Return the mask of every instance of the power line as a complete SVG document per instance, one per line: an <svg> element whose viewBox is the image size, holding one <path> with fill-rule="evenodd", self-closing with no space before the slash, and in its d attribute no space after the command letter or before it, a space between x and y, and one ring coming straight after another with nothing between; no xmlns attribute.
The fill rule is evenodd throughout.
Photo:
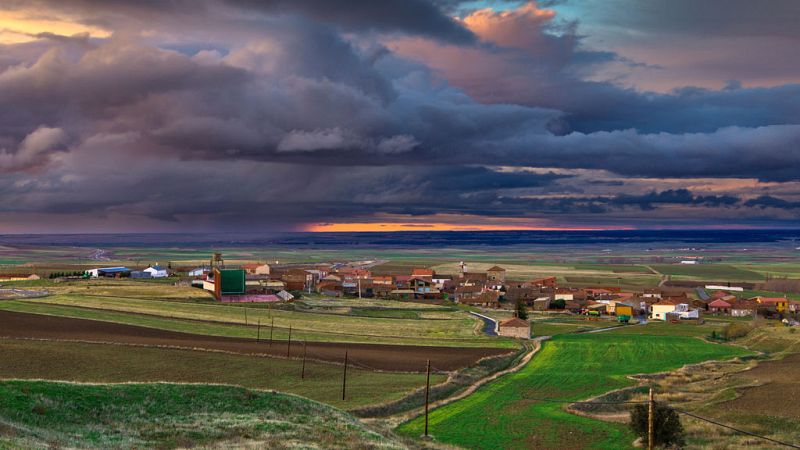
<svg viewBox="0 0 800 450"><path fill-rule="evenodd" d="M785 442L757 434L728 425L682 410L673 408L676 412L722 427L729 429L742 434L761 439L777 444L800 450L800 445ZM555 403L572 404L585 404L608 405L639 404L646 404L650 401L629 401L611 402L589 401L572 401L559 399L545 398L539 398L525 397L526 400L530 400Z"/></svg>
<svg viewBox="0 0 800 450"><path fill-rule="evenodd" d="M800 449L800 445L779 441L771 438L743 430L706 418L699 416L689 412L672 408L677 412L697 419L744 434L749 436L758 438L772 442L781 445L786 446L791 448Z"/></svg>

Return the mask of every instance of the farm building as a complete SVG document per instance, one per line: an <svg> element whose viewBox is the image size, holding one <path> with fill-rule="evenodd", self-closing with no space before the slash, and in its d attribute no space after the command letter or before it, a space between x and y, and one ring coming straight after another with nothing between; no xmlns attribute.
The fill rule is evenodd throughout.
<svg viewBox="0 0 800 450"><path fill-rule="evenodd" d="M144 273L149 273L151 278L164 278L169 276L167 269L158 265L154 265L156 266L149 267L143 270Z"/></svg>
<svg viewBox="0 0 800 450"><path fill-rule="evenodd" d="M151 278L151 274L149 272L141 271L133 271L130 273L130 277L134 279Z"/></svg>
<svg viewBox="0 0 800 450"><path fill-rule="evenodd" d="M99 268L88 270L87 273L92 277L128 277L132 273L131 269L124 267L108 267L106 268Z"/></svg>
<svg viewBox="0 0 800 450"><path fill-rule="evenodd" d="M497 335L524 339L529 339L531 333L530 322L528 321L516 317L500 322L498 325Z"/></svg>
<svg viewBox="0 0 800 450"><path fill-rule="evenodd" d="M498 266L493 266L487 270L487 280L491 282L498 283L505 283L506 275L506 270Z"/></svg>
<svg viewBox="0 0 800 450"><path fill-rule="evenodd" d="M212 273L213 275L213 282L209 281L208 285L204 282L204 288L213 287L214 296L220 301L224 295L244 295L246 288L245 271L241 269L221 269L215 268Z"/></svg>

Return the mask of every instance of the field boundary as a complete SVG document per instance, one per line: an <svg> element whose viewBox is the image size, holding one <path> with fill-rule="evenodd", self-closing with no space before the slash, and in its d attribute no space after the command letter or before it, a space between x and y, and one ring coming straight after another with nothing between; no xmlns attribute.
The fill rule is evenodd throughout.
<svg viewBox="0 0 800 450"><path fill-rule="evenodd" d="M430 344L431 340L456 343L473 342L477 339L486 342L480 342L481 346L489 348L506 348L499 346L492 346L493 339L488 339L480 332L476 335L462 338L444 337L427 337L346 333L293 327L294 331L345 337L362 338L394 338L418 341L429 343L409 344L421 346L439 346L435 344ZM41 300L31 304L54 306L55 307L70 308L87 311L97 311L124 315L146 317L168 320L211 324L228 326L241 327L248 329L257 329L256 324L184 317L120 310L109 308L99 308L87 306L61 304ZM75 318L75 317L49 312L16 311L24 313L58 317ZM114 320L80 318L79 319L127 325L131 324ZM136 324L131 326L137 326L154 329L165 330L161 328L147 325ZM289 327L276 325L273 329L287 331ZM265 324L261 324L262 330L269 327ZM483 325L480 321L475 325ZM11 301L22 301L18 299Z"/></svg>
<svg viewBox="0 0 800 450"><path fill-rule="evenodd" d="M541 348L543 342L551 338L550 336L541 336L530 341L532 344L530 350L524 354L518 363L511 367L502 371L496 372L475 382L459 393L455 395L429 404L429 410L433 410L442 407L471 395L481 387L505 375L516 372L529 363L532 358ZM384 419L394 428L423 414L424 414L424 407L421 407L399 415L388 417Z"/></svg>

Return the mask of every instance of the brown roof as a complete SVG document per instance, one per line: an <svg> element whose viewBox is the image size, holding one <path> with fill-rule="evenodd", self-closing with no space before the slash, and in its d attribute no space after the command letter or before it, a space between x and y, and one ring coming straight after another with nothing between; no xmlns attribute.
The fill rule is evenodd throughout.
<svg viewBox="0 0 800 450"><path fill-rule="evenodd" d="M503 272L506 271L506 270L498 266L494 266L490 268L486 271L488 272L503 271Z"/></svg>
<svg viewBox="0 0 800 450"><path fill-rule="evenodd" d="M513 318L502 321L499 325L501 327L526 328L530 328L530 323L526 320L521 319L517 317L513 317Z"/></svg>

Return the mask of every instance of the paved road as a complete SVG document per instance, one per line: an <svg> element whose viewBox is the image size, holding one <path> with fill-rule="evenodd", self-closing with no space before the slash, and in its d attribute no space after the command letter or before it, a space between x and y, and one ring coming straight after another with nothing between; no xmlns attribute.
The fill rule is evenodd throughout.
<svg viewBox="0 0 800 450"><path fill-rule="evenodd" d="M497 321L486 316L475 312L471 312L469 313L481 319L484 323L483 332L489 336L497 336L496 329L497 331Z"/></svg>

